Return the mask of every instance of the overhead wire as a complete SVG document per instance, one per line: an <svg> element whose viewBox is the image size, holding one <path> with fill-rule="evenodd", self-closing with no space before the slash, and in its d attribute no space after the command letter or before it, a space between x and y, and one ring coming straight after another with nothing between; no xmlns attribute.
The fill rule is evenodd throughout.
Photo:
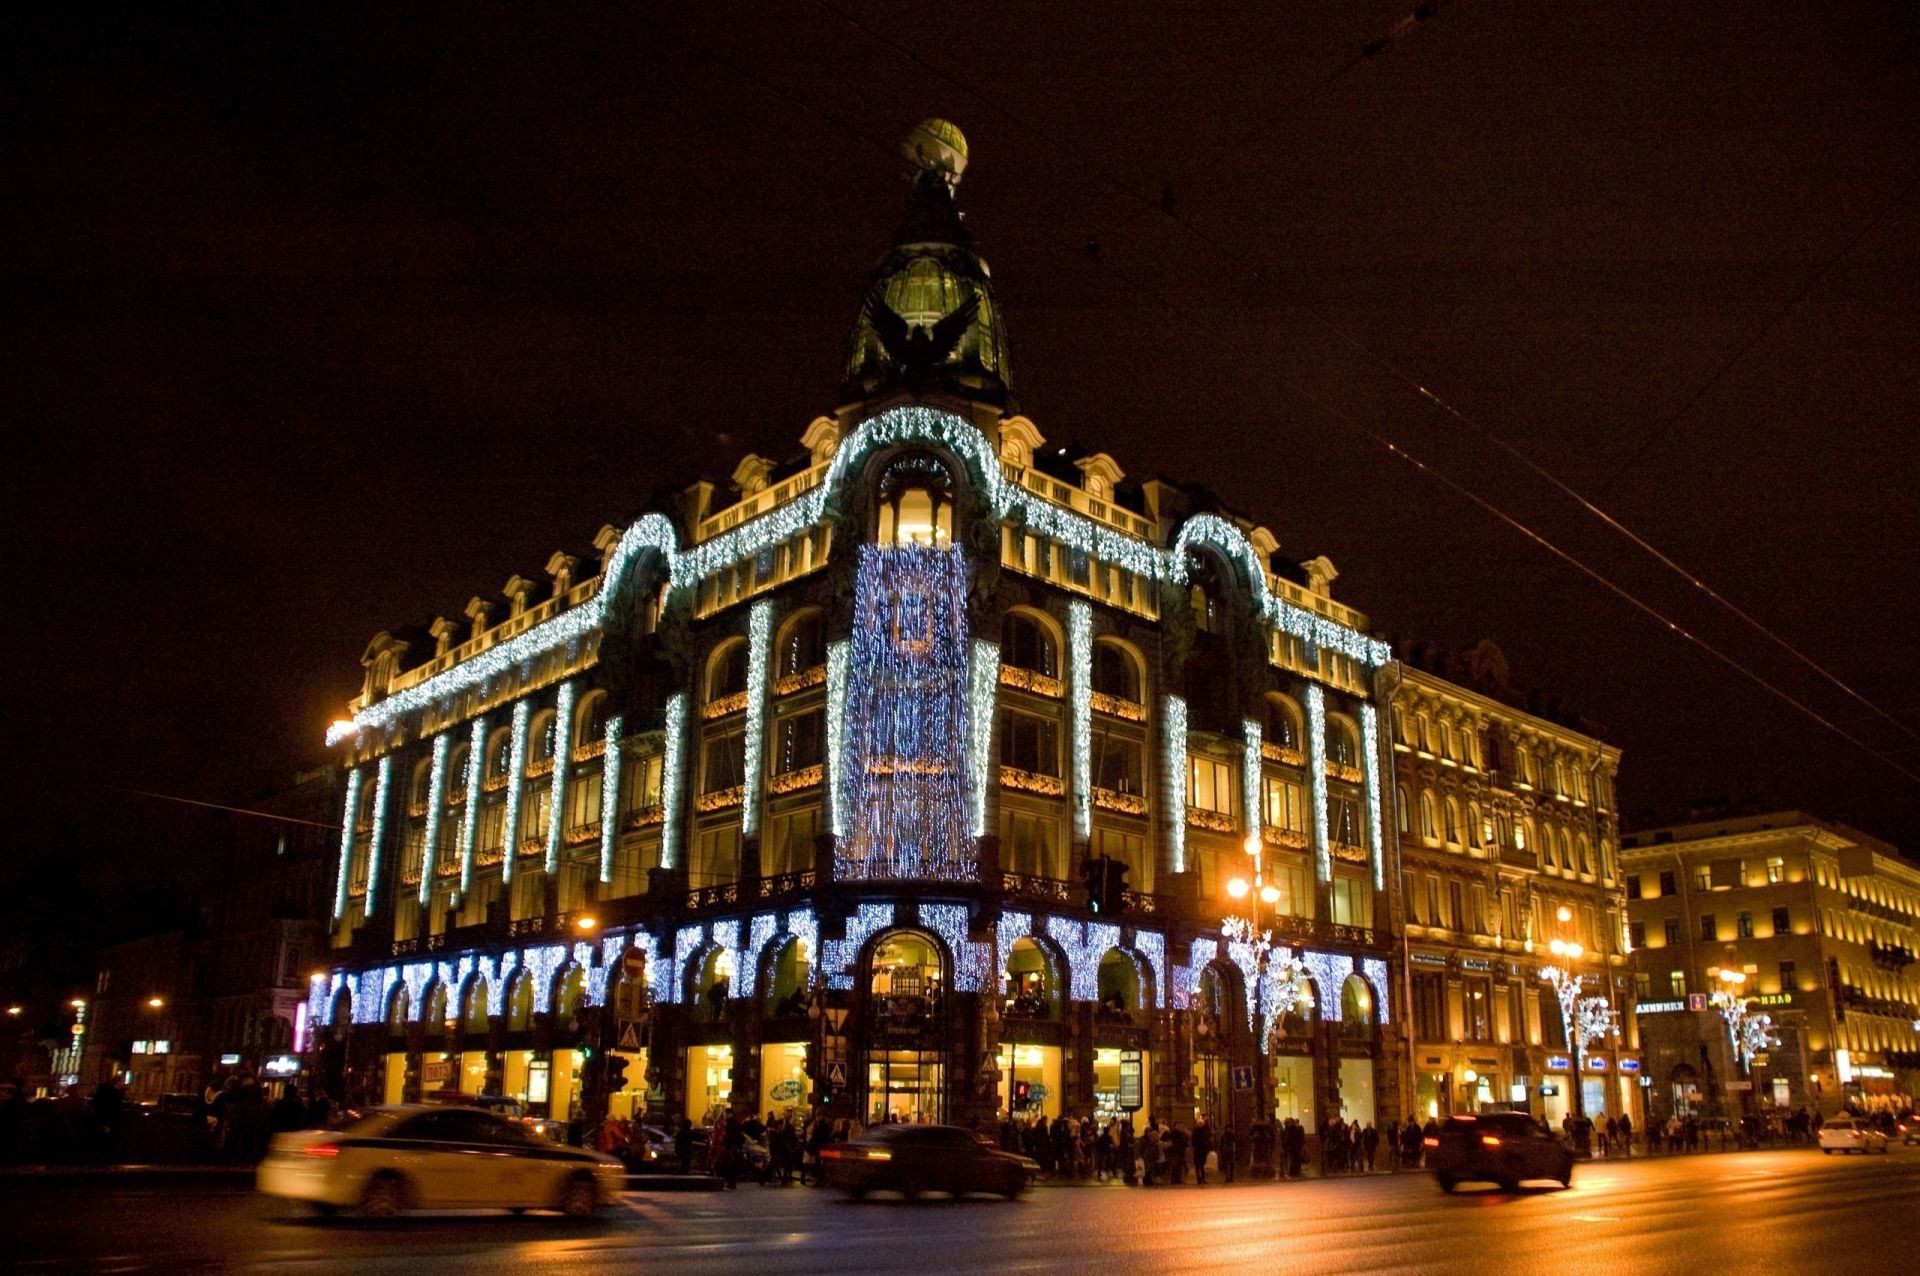
<svg viewBox="0 0 1920 1276"><path fill-rule="evenodd" d="M1875 715L1908 736L1920 741L1920 731L1902 722L1789 639L1753 615L1495 430L1456 406L1425 383L1364 343L1308 302L1298 304L1317 323L1450 417L1491 443L1701 593ZM1239 264L1244 260L1212 236L1177 213L1166 200L1150 198L951 73L935 65L908 46L876 30L828 0L814 0L817 5L931 75L945 81L1094 176L1109 190L1169 220L1223 259ZM1710 388L1827 274L1871 234L1900 203L1897 196L1824 262L1766 323L1726 361L1693 396L1654 427L1660 431L1700 400ZM1423 4L1399 20L1325 80L1289 105L1291 110L1329 86L1364 59L1377 54L1438 12L1439 4ZM1112 269L1111 261L1095 259Z"/></svg>

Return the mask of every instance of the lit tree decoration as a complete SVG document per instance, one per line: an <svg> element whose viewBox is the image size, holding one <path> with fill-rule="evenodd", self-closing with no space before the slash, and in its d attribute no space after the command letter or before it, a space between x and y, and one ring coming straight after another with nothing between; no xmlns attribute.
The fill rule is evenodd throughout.
<svg viewBox="0 0 1920 1276"><path fill-rule="evenodd" d="M1753 1013L1746 998L1732 989L1721 989L1711 995L1710 1002L1720 1013L1726 1025L1735 1059L1743 1071L1751 1068L1753 1055L1776 1048L1780 1041L1773 1032L1770 1015Z"/></svg>
<svg viewBox="0 0 1920 1276"><path fill-rule="evenodd" d="M1582 997L1581 976L1560 965L1541 968L1541 977L1553 987L1559 1003L1567 1038L1575 1053L1575 1074L1584 1074L1585 1058L1589 1044L1602 1038L1618 1035L1618 1014L1604 995Z"/></svg>

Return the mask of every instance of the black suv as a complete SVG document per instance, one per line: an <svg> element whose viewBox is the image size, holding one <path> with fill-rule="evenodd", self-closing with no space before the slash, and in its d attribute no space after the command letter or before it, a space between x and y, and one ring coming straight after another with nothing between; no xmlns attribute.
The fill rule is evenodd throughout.
<svg viewBox="0 0 1920 1276"><path fill-rule="evenodd" d="M1523 1112L1503 1112L1454 1116L1442 1125L1437 1136L1424 1139L1428 1160L1442 1189L1451 1192L1461 1180L1491 1181L1507 1191L1515 1190L1523 1180L1550 1179L1570 1187L1574 1157L1572 1150L1540 1122Z"/></svg>

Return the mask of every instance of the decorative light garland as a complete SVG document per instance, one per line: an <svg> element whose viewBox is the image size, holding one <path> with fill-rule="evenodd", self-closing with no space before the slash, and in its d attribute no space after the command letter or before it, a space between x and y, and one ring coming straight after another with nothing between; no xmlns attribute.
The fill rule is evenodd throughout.
<svg viewBox="0 0 1920 1276"><path fill-rule="evenodd" d="M1301 963L1314 980L1319 1004L1319 1018L1324 1021L1339 1021L1342 1016L1342 999L1345 980L1354 973L1354 959L1347 955L1307 950L1301 954Z"/></svg>
<svg viewBox="0 0 1920 1276"><path fill-rule="evenodd" d="M487 717L482 715L476 717L471 724L467 768L466 813L460 849L460 891L463 896L470 890L480 819L483 785L484 757L487 734Z"/></svg>
<svg viewBox="0 0 1920 1276"><path fill-rule="evenodd" d="M1000 650L997 643L983 639L974 639L969 654L968 722L969 763L968 780L972 835L977 839L987 834L987 796L992 783L991 748L997 696L995 688L1000 667Z"/></svg>
<svg viewBox="0 0 1920 1276"><path fill-rule="evenodd" d="M969 940L969 911L965 905L954 903L923 903L917 907L920 925L939 936L953 957L954 965L951 987L960 992L977 992L990 985L995 973L992 969L993 946Z"/></svg>
<svg viewBox="0 0 1920 1276"><path fill-rule="evenodd" d="M554 727L555 740L551 781L545 869L549 876L558 872L561 848L563 844L568 779L572 749L573 717L577 692L577 682L570 680L561 684L557 691Z"/></svg>
<svg viewBox="0 0 1920 1276"><path fill-rule="evenodd" d="M837 838L844 836L846 831L844 818L845 782L848 761L845 749L845 709L851 644L846 639L829 643L827 651L827 688L825 700L825 732L826 736L828 820L829 831Z"/></svg>
<svg viewBox="0 0 1920 1276"><path fill-rule="evenodd" d="M687 711L687 695L683 692L670 696L665 706L661 796L662 813L661 866L670 869L678 867L681 816L682 764L684 754Z"/></svg>
<svg viewBox="0 0 1920 1276"><path fill-rule="evenodd" d="M1383 836L1382 805L1383 780L1379 752L1378 713L1371 701L1360 704L1365 794L1368 810L1368 843L1376 891L1385 891L1385 856Z"/></svg>
<svg viewBox="0 0 1920 1276"><path fill-rule="evenodd" d="M755 995L763 952L777 931L778 919L775 914L757 914L749 921L747 941L741 951L739 966L735 979L736 996L744 1000L751 1000Z"/></svg>
<svg viewBox="0 0 1920 1276"><path fill-rule="evenodd" d="M430 904L433 885L436 878L437 860L446 789L446 767L452 740L452 732L443 732L435 737L432 748L429 778L428 806L423 841L423 864L418 901L422 906Z"/></svg>
<svg viewBox="0 0 1920 1276"><path fill-rule="evenodd" d="M351 1021L356 1025L371 1025L385 1022L387 1015L387 999L393 986L399 981L399 970L389 967L375 971L363 972L352 985Z"/></svg>
<svg viewBox="0 0 1920 1276"><path fill-rule="evenodd" d="M366 916L371 917L375 911L383 849L388 798L390 791L394 756L389 753L382 756L377 764L373 814L370 838L368 879L364 910Z"/></svg>
<svg viewBox="0 0 1920 1276"><path fill-rule="evenodd" d="M1091 706L1092 614L1089 602L1075 599L1068 604L1068 645L1070 680L1069 690L1073 755L1072 799L1075 835L1082 840L1091 838Z"/></svg>
<svg viewBox="0 0 1920 1276"><path fill-rule="evenodd" d="M611 715L606 722L604 738L605 745L602 755L600 862L599 881L604 884L612 883L616 843L620 821L618 808L622 768L621 748L624 721L621 715Z"/></svg>
<svg viewBox="0 0 1920 1276"><path fill-rule="evenodd" d="M1117 924L1094 922L1084 923L1060 917L1047 917L1045 924L1045 934L1065 954L1070 978L1070 995L1074 1001L1098 1001L1098 968L1107 951L1118 946L1120 933Z"/></svg>
<svg viewBox="0 0 1920 1276"><path fill-rule="evenodd" d="M996 927L996 958L999 972L1004 974L1007 970L1013 945L1021 939L1029 937L1032 932L1032 915L1026 912L1017 910L1003 910Z"/></svg>
<svg viewBox="0 0 1920 1276"><path fill-rule="evenodd" d="M400 966L401 977L408 994L408 1022L419 1022L424 1014L425 994L433 979L435 967L432 961L416 961Z"/></svg>
<svg viewBox="0 0 1920 1276"><path fill-rule="evenodd" d="M570 955L565 944L549 944L525 949L521 958L524 968L532 979L533 1004L536 1011L551 1012L553 1004L553 985L557 974Z"/></svg>
<svg viewBox="0 0 1920 1276"><path fill-rule="evenodd" d="M1172 1000L1176 1009L1185 1010L1192 1006L1204 968L1215 960L1219 951L1218 941L1211 937L1194 938L1190 943L1188 963L1172 971Z"/></svg>
<svg viewBox="0 0 1920 1276"><path fill-rule="evenodd" d="M1184 582L1188 576L1187 551L1192 544L1209 543L1243 563L1262 616L1277 628L1314 645L1327 647L1373 668L1392 658L1387 645L1272 594L1265 568L1243 532L1228 520L1203 512L1186 520L1169 550L1050 503L1009 480L980 430L961 417L918 405L894 407L860 424L839 446L822 482L799 498L683 552L673 525L663 514L649 513L628 528L608 559L597 590L584 602L435 676L384 698L328 732L328 744L395 726L407 715L479 687L557 649L578 643L603 626L638 556L652 550L665 560L669 585L674 590L691 589L713 574L803 534L836 512L839 492L874 450L910 444L931 444L954 452L980 483L994 517L1004 523L1016 514L1029 531L1144 578Z"/></svg>
<svg viewBox="0 0 1920 1276"><path fill-rule="evenodd" d="M822 967L829 988L841 991L851 991L855 985L851 968L864 944L875 934L894 924L895 906L890 902L867 902L859 905L855 913L846 918L844 940L825 940L821 946Z"/></svg>
<svg viewBox="0 0 1920 1276"><path fill-rule="evenodd" d="M1151 931L1135 931L1131 948L1142 958L1148 967L1157 1006L1162 1009L1167 1008L1169 975L1166 965L1165 938L1160 933Z"/></svg>
<svg viewBox="0 0 1920 1276"><path fill-rule="evenodd" d="M1326 736L1326 717L1324 695L1320 687L1314 684L1308 684L1305 694L1308 723L1308 775L1313 811L1313 844L1318 881L1325 884L1331 881L1331 859L1329 846L1328 789L1325 764Z"/></svg>
<svg viewBox="0 0 1920 1276"><path fill-rule="evenodd" d="M1165 786L1170 870L1176 873L1185 872L1185 841L1188 752L1187 706L1183 697L1168 694L1165 699L1164 718L1165 729L1166 773L1163 780Z"/></svg>
<svg viewBox="0 0 1920 1276"><path fill-rule="evenodd" d="M515 950L507 950L494 959L489 972L488 995L488 1007L490 1015L499 1016L507 1013L507 999L513 978L513 973L520 961L520 953Z"/></svg>
<svg viewBox="0 0 1920 1276"><path fill-rule="evenodd" d="M357 816L365 772L363 767L352 767L347 773L346 796L342 828L340 859L333 916L336 921L345 915L348 903Z"/></svg>
<svg viewBox="0 0 1920 1276"><path fill-rule="evenodd" d="M675 933L673 956L673 987L669 1000L675 1004L683 1003L689 976L687 968L688 961L704 942L706 932L704 925L694 924L681 926Z"/></svg>
<svg viewBox="0 0 1920 1276"><path fill-rule="evenodd" d="M746 694L748 698L743 752L745 783L741 830L743 838L754 836L757 831L762 800L762 759L773 610L772 603L764 599L754 603L750 611Z"/></svg>
<svg viewBox="0 0 1920 1276"><path fill-rule="evenodd" d="M1260 989L1260 1039L1264 1052L1276 1035L1281 1021L1298 1007L1302 998L1302 978L1306 969L1296 954L1284 947L1269 951Z"/></svg>
<svg viewBox="0 0 1920 1276"><path fill-rule="evenodd" d="M509 883L512 878L519 836L519 820L530 709L528 702L523 699L515 702L511 716L507 783L504 815L502 880Z"/></svg>
<svg viewBox="0 0 1920 1276"><path fill-rule="evenodd" d="M788 913L786 923L786 932L802 945L802 957L811 967L816 967L821 959L818 922L812 908L799 908Z"/></svg>
<svg viewBox="0 0 1920 1276"><path fill-rule="evenodd" d="M1256 839L1261 835L1263 815L1262 768L1262 725L1249 717L1243 720L1242 783L1247 835Z"/></svg>
<svg viewBox="0 0 1920 1276"><path fill-rule="evenodd" d="M963 548L862 545L858 554L845 752L851 832L836 848L836 874L843 880L900 878L966 880L976 871L964 776L958 762L967 756L967 564Z"/></svg>
<svg viewBox="0 0 1920 1276"><path fill-rule="evenodd" d="M1391 1023L1390 1007L1391 1003L1389 969L1387 960L1377 957L1361 957L1359 964L1363 978L1371 985L1378 1010L1377 1017L1378 1024L1384 1028Z"/></svg>
<svg viewBox="0 0 1920 1276"><path fill-rule="evenodd" d="M1228 939L1225 948L1227 959L1240 971L1244 993L1243 1002L1249 1031L1253 1029L1257 1023L1261 993L1259 973L1259 945L1265 937L1249 935ZM1228 933L1227 928L1223 926L1223 933Z"/></svg>

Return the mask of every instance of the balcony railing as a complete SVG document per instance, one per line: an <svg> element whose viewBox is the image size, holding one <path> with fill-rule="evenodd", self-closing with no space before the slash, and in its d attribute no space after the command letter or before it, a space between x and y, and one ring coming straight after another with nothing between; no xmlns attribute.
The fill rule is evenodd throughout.
<svg viewBox="0 0 1920 1276"><path fill-rule="evenodd" d="M814 764L795 771L783 773L773 776L769 783L769 788L772 793L781 795L800 791L820 785L824 778L824 764Z"/></svg>
<svg viewBox="0 0 1920 1276"><path fill-rule="evenodd" d="M572 826L565 831L564 842L569 847L576 847L598 842L602 834L602 825L599 820Z"/></svg>
<svg viewBox="0 0 1920 1276"><path fill-rule="evenodd" d="M765 899L803 893L812 890L817 880L814 870L801 870L764 876L759 880L757 893L760 898Z"/></svg>
<svg viewBox="0 0 1920 1276"><path fill-rule="evenodd" d="M1146 707L1142 704L1098 691L1094 691L1089 694L1092 711L1132 722L1143 722L1146 717Z"/></svg>
<svg viewBox="0 0 1920 1276"><path fill-rule="evenodd" d="M1059 678L1017 666L1002 663L999 670L999 682L1003 685L1026 691L1034 694L1058 699L1064 696L1064 684Z"/></svg>
<svg viewBox="0 0 1920 1276"><path fill-rule="evenodd" d="M636 808L627 812L622 819L622 830L630 831L663 824L664 818L664 804L656 803L650 805Z"/></svg>
<svg viewBox="0 0 1920 1276"><path fill-rule="evenodd" d="M1000 769L1001 785L1006 788L1048 797L1061 797L1064 793L1064 784L1060 777L1042 774L1003 764Z"/></svg>
<svg viewBox="0 0 1920 1276"><path fill-rule="evenodd" d="M1148 802L1143 795L1095 787L1091 791L1092 804L1097 809L1133 816L1144 816L1148 810Z"/></svg>
<svg viewBox="0 0 1920 1276"><path fill-rule="evenodd" d="M746 785L742 784L701 794L696 803L697 810L702 813L711 813L743 805Z"/></svg>
<svg viewBox="0 0 1920 1276"><path fill-rule="evenodd" d="M703 719L711 720L743 711L748 705L748 693L744 690L706 701L700 713Z"/></svg>
<svg viewBox="0 0 1920 1276"><path fill-rule="evenodd" d="M776 679L774 686L776 695L785 696L825 683L827 673L826 666L820 665L808 669L783 675Z"/></svg>

